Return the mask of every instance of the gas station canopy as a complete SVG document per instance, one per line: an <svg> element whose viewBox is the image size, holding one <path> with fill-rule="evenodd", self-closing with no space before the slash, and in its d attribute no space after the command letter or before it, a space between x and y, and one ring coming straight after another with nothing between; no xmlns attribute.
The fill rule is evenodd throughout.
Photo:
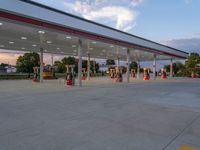
<svg viewBox="0 0 200 150"><path fill-rule="evenodd" d="M155 55L157 60L178 59L187 59L188 53L139 37L87 20L61 11L38 3L26 0L0 0L0 49L10 50L25 51L39 52L42 47L45 53L59 54L73 56L78 56L78 40L81 39L83 44L83 52L82 56L87 57L90 53L90 57L102 59L115 59L120 58L120 60L127 60L127 49L130 49L130 60L135 61L146 61L153 60Z"/></svg>

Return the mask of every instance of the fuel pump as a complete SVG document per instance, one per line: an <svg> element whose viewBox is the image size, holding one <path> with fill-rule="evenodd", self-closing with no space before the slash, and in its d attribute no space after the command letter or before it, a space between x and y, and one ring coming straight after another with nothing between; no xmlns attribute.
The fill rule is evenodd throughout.
<svg viewBox="0 0 200 150"><path fill-rule="evenodd" d="M39 82L39 67L33 67L34 74L33 79L34 82Z"/></svg>
<svg viewBox="0 0 200 150"><path fill-rule="evenodd" d="M110 77L111 79L115 78L115 69L110 69Z"/></svg>
<svg viewBox="0 0 200 150"><path fill-rule="evenodd" d="M196 73L192 72L191 75L192 78L198 78L200 76Z"/></svg>
<svg viewBox="0 0 200 150"><path fill-rule="evenodd" d="M67 69L66 73L66 77L65 81L66 85L71 86L75 85L75 76L74 69L75 65L66 65L66 69Z"/></svg>
<svg viewBox="0 0 200 150"><path fill-rule="evenodd" d="M131 69L131 73L133 80L136 76L136 72L135 69Z"/></svg>
<svg viewBox="0 0 200 150"><path fill-rule="evenodd" d="M116 69L116 73L115 80L117 82L122 82L123 80L122 72L122 68L116 67L115 71Z"/></svg>
<svg viewBox="0 0 200 150"><path fill-rule="evenodd" d="M149 69L147 68L142 69L144 70L143 76L143 80L149 80L150 78Z"/></svg>
<svg viewBox="0 0 200 150"><path fill-rule="evenodd" d="M42 72L43 79L57 79L55 75L55 68L50 66L44 66L43 73ZM39 82L40 68L41 67L33 67L34 76L33 77L33 81L35 82Z"/></svg>
<svg viewBox="0 0 200 150"><path fill-rule="evenodd" d="M86 68L82 68L82 80L85 80Z"/></svg>
<svg viewBox="0 0 200 150"><path fill-rule="evenodd" d="M161 79L166 79L167 78L166 69L162 68L161 71Z"/></svg>

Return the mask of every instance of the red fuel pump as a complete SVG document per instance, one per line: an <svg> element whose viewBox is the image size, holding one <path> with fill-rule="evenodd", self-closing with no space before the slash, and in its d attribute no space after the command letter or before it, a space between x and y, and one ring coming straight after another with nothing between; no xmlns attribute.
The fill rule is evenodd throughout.
<svg viewBox="0 0 200 150"><path fill-rule="evenodd" d="M166 69L162 68L161 71L161 79L166 79L167 78Z"/></svg>
<svg viewBox="0 0 200 150"><path fill-rule="evenodd" d="M85 75L86 69L84 67L82 70L82 80L85 80Z"/></svg>
<svg viewBox="0 0 200 150"><path fill-rule="evenodd" d="M200 76L196 73L192 72L191 75L192 78L198 78Z"/></svg>
<svg viewBox="0 0 200 150"><path fill-rule="evenodd" d="M149 70L148 68L144 68L143 70L144 70L143 76L143 80L149 80L150 79Z"/></svg>
<svg viewBox="0 0 200 150"><path fill-rule="evenodd" d="M136 73L134 69L131 69L131 74L133 79L136 78Z"/></svg>
<svg viewBox="0 0 200 150"><path fill-rule="evenodd" d="M75 66L73 65L66 65L67 70L66 73L66 80L65 78L66 85L71 86L75 85L74 69Z"/></svg>

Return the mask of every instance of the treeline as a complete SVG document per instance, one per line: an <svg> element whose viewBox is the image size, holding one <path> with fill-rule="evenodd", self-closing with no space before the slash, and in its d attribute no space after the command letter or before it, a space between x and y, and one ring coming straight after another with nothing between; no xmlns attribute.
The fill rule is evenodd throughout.
<svg viewBox="0 0 200 150"><path fill-rule="evenodd" d="M200 55L197 53L191 53L185 63L186 64L180 63L182 62L177 62L173 63L173 71L175 76L191 77L193 75L199 76L200 74ZM170 70L170 65L167 65L164 67L168 73Z"/></svg>
<svg viewBox="0 0 200 150"><path fill-rule="evenodd" d="M185 63L185 64L178 62L173 63L173 71L175 76L185 76L189 77L193 74L197 75L198 77L200 74L200 55L197 53L191 53ZM17 72L29 73L33 73L33 67L38 66L39 66L40 62L40 59L39 54L35 53L25 53L24 55L19 57L16 64ZM54 66L56 70L57 73L65 73L66 71L66 65L75 65L74 71L77 72L78 68L78 59L77 59L74 57L65 57L60 61L56 61L54 62ZM99 72L99 64L93 61L90 61L91 68L90 69L93 73L94 71L94 67L96 72ZM106 65L115 65L115 61L110 59L109 58L106 62ZM137 63L135 62L131 62L130 67L132 69L137 70ZM85 68L87 71L87 60L83 60L82 63L82 68ZM165 68L167 72L170 72L170 65L167 65L163 67ZM124 68L124 72L125 70L127 68ZM95 63L95 68L94 66Z"/></svg>
<svg viewBox="0 0 200 150"><path fill-rule="evenodd" d="M33 73L33 67L39 66L40 64L40 57L38 53L34 53L35 52L31 53L26 53L22 56L19 56L16 63L17 72L28 73ZM77 73L78 69L78 59L77 59L74 57L65 57L60 61L55 61L53 66L55 67L55 71L58 73L65 73L66 71L66 65L75 65L74 71ZM94 71L94 67L96 72L99 72L99 64L93 61L90 61L91 67L90 69L93 73ZM87 60L82 60L82 68L88 69L87 68ZM49 66L48 63L47 66ZM95 63L95 68L94 66Z"/></svg>

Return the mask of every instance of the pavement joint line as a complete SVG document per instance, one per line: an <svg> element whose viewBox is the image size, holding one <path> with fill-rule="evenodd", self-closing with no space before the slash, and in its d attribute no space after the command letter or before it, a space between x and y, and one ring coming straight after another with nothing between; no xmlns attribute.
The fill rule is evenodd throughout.
<svg viewBox="0 0 200 150"><path fill-rule="evenodd" d="M186 127L181 130L180 133L178 133L171 141L170 140L168 144L167 142L167 145L162 148L162 150L166 150L179 136L185 131L187 130L185 129L188 129L192 124L193 126L193 123L197 121L200 117L200 114L198 115L187 125L186 126Z"/></svg>

